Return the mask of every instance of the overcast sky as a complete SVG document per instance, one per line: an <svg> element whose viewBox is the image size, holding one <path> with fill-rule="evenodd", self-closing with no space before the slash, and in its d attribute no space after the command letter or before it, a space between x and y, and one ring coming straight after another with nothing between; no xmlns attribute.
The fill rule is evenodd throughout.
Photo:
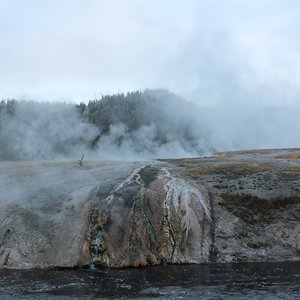
<svg viewBox="0 0 300 300"><path fill-rule="evenodd" d="M234 103L249 103L282 105L300 102L300 0L294 0L105 0L0 0L0 98L11 98L56 101L86 101L108 93L123 92L147 88L166 88L202 105L210 105Z"/></svg>

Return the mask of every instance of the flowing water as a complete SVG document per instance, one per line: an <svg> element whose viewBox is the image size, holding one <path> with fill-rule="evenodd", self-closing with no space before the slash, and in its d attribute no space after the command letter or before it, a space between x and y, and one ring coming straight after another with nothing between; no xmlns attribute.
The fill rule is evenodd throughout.
<svg viewBox="0 0 300 300"><path fill-rule="evenodd" d="M156 298L165 299L285 299L300 299L300 263L249 263L245 264L226 264L165 266L142 268L83 270L0 270L0 299L109 299L113 298L118 299L152 299Z"/></svg>

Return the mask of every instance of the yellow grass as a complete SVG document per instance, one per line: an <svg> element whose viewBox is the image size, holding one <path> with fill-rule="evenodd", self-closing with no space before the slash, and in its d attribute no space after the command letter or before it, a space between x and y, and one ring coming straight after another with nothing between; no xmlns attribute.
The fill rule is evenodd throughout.
<svg viewBox="0 0 300 300"><path fill-rule="evenodd" d="M292 160L293 158L296 159L300 158L300 152L296 152L294 153L289 153L284 155L276 156L276 158L289 159L291 158Z"/></svg>
<svg viewBox="0 0 300 300"><path fill-rule="evenodd" d="M206 174L221 173L225 173L227 172L238 175L241 175L249 173L255 173L267 171L270 167L268 164L264 163L258 163L250 162L245 162L233 164L220 165L212 166L202 166L191 169L193 173L201 174L205 175Z"/></svg>
<svg viewBox="0 0 300 300"><path fill-rule="evenodd" d="M213 167L204 166L200 167L197 167L192 169L193 174L194 173L201 174L199 175L204 174L208 174L217 173L223 170L221 169L223 168L217 167L219 166Z"/></svg>
<svg viewBox="0 0 300 300"><path fill-rule="evenodd" d="M230 170L232 173L239 174L255 173L267 171L269 168L268 164L264 163L259 163L247 162L245 163L241 163L234 165L232 165L232 167Z"/></svg>
<svg viewBox="0 0 300 300"><path fill-rule="evenodd" d="M234 159L232 158L221 155L216 155L218 156L213 156L212 159L215 159L219 161L229 161Z"/></svg>

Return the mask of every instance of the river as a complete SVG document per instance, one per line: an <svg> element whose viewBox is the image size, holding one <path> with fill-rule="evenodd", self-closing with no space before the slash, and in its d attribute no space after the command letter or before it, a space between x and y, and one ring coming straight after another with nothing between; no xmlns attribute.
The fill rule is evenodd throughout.
<svg viewBox="0 0 300 300"><path fill-rule="evenodd" d="M68 269L36 270L0 270L0 299L92 299L148 299L152 298L169 299L287 299L300 299L300 263L289 263L257 263L196 265L164 266L141 268L111 269L99 269L95 270L81 269L72 270Z"/></svg>

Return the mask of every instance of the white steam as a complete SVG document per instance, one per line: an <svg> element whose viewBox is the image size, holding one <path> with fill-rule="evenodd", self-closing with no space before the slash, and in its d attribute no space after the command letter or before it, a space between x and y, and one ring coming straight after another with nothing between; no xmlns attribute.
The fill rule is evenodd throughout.
<svg viewBox="0 0 300 300"><path fill-rule="evenodd" d="M227 107L223 105L216 108L202 108L193 103L187 102L165 91L145 91L142 96L147 98L151 94L154 98L135 107L136 110L132 116L136 118L137 126L130 128L126 122L115 117L106 130L102 127L94 125L81 115L72 104L53 104L29 102L16 102L13 109L13 113L3 109L4 101L0 113L0 160L79 159L83 153L87 159L123 159L137 160L159 158L192 157L210 154L215 151L266 148L278 148L299 147L300 126L299 109L298 105L270 107L263 106L259 109L255 106L232 105Z"/></svg>
<svg viewBox="0 0 300 300"><path fill-rule="evenodd" d="M20 160L33 159L35 160L53 158L59 159L69 157L78 157L81 153L85 151L85 143L93 137L97 132L95 127L80 120L73 106L62 104L53 104L26 102L18 102L15 106L14 115L4 114L0 115L0 159L9 160Z"/></svg>

